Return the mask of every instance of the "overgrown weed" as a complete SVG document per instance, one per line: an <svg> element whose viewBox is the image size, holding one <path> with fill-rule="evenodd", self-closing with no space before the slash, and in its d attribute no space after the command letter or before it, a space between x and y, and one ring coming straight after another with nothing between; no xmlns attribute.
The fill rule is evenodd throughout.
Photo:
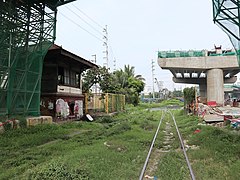
<svg viewBox="0 0 240 180"><path fill-rule="evenodd" d="M149 108L156 106L160 106L163 104L145 104L138 107L128 106L125 112L121 112L115 116L111 117L101 117L92 122L81 121L68 123L60 125L43 125L29 128L25 128L9 131L1 135L0 148L0 179L35 179L48 177L48 179L59 179L63 178L68 179L74 178L83 179L137 179L143 165L161 116L162 111L150 111ZM238 167L240 166L240 139L238 134L227 128L219 129L215 127L198 125L199 119L195 116L186 116L183 111L177 110L174 113L180 132L189 145L196 145L200 149L188 149L187 153L197 179L235 179L239 177ZM155 172L158 177L162 179L189 179L189 175L184 158L180 150L180 146L174 126L170 128L175 138L171 153L164 155L159 161L159 169ZM163 131L167 121L174 125L168 114L163 122L156 142L155 147L162 148L162 139L164 135ZM200 132L195 133L195 129L200 129ZM164 102L165 105L170 103Z"/></svg>

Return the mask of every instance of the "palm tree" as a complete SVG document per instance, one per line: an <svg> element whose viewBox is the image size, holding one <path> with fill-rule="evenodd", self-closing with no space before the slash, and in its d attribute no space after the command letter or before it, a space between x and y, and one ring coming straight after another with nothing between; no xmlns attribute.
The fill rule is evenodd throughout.
<svg viewBox="0 0 240 180"><path fill-rule="evenodd" d="M134 67L129 65L125 65L124 67L124 71L127 77L127 78L132 77L134 77Z"/></svg>
<svg viewBox="0 0 240 180"><path fill-rule="evenodd" d="M126 78L125 74L122 69L119 70L114 71L114 73L113 73L115 76L116 83L119 84L120 87L122 88L126 87Z"/></svg>
<svg viewBox="0 0 240 180"><path fill-rule="evenodd" d="M145 80L146 79L141 76L143 75L136 75L135 77L136 79L144 82Z"/></svg>

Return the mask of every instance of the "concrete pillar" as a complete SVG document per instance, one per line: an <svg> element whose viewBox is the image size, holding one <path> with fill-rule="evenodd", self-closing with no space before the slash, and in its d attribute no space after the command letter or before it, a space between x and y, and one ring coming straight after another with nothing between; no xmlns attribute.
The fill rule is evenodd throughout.
<svg viewBox="0 0 240 180"><path fill-rule="evenodd" d="M207 71L207 101L216 101L217 104L222 105L224 104L224 89L223 74L223 70L221 69L212 69Z"/></svg>

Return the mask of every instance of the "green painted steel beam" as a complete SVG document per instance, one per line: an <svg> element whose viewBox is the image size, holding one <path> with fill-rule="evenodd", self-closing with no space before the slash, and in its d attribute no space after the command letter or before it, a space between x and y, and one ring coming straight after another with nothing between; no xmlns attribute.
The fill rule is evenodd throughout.
<svg viewBox="0 0 240 180"><path fill-rule="evenodd" d="M40 85L41 71L44 57L49 47L53 44L54 36L53 36L55 29L54 30L55 17L54 12L45 12L45 5L40 3L26 2L21 1L21 5L18 1L0 1L1 5L0 14L0 21L4 28L1 32L4 38L2 38L1 42L0 52L3 52L2 60L3 64L0 64L0 68L5 75L5 79L3 79L4 76L1 77L0 92L2 107L0 112L9 116L16 114L33 115L40 115ZM47 47L43 45L47 43Z"/></svg>
<svg viewBox="0 0 240 180"><path fill-rule="evenodd" d="M240 64L240 1L238 0L212 0L213 6L213 19L214 23L218 25L228 36L232 44L236 51L238 58L239 66Z"/></svg>
<svg viewBox="0 0 240 180"><path fill-rule="evenodd" d="M50 8L50 9L54 11L56 8L62 5L64 5L71 2L75 1L77 0L30 0L32 1L26 0L16 0L16 4L18 5L25 6L23 5L28 5L30 1L32 5L33 4L40 4L40 3L45 5Z"/></svg>
<svg viewBox="0 0 240 180"><path fill-rule="evenodd" d="M0 0L0 59L0 115L6 115L10 116L18 114L28 115L32 115L36 116L40 115L40 104L41 84L42 70L44 58L48 50L54 42L56 31L56 8L59 6L74 1L72 0Z"/></svg>

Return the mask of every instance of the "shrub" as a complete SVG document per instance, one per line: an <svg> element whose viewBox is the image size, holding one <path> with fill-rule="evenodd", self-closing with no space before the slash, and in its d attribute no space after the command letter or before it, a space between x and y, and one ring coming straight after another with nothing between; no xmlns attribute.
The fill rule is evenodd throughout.
<svg viewBox="0 0 240 180"><path fill-rule="evenodd" d="M149 131L153 129L154 127L154 125L149 122L150 121L145 120L143 121L142 122L140 126L141 128L145 130L149 130Z"/></svg>

